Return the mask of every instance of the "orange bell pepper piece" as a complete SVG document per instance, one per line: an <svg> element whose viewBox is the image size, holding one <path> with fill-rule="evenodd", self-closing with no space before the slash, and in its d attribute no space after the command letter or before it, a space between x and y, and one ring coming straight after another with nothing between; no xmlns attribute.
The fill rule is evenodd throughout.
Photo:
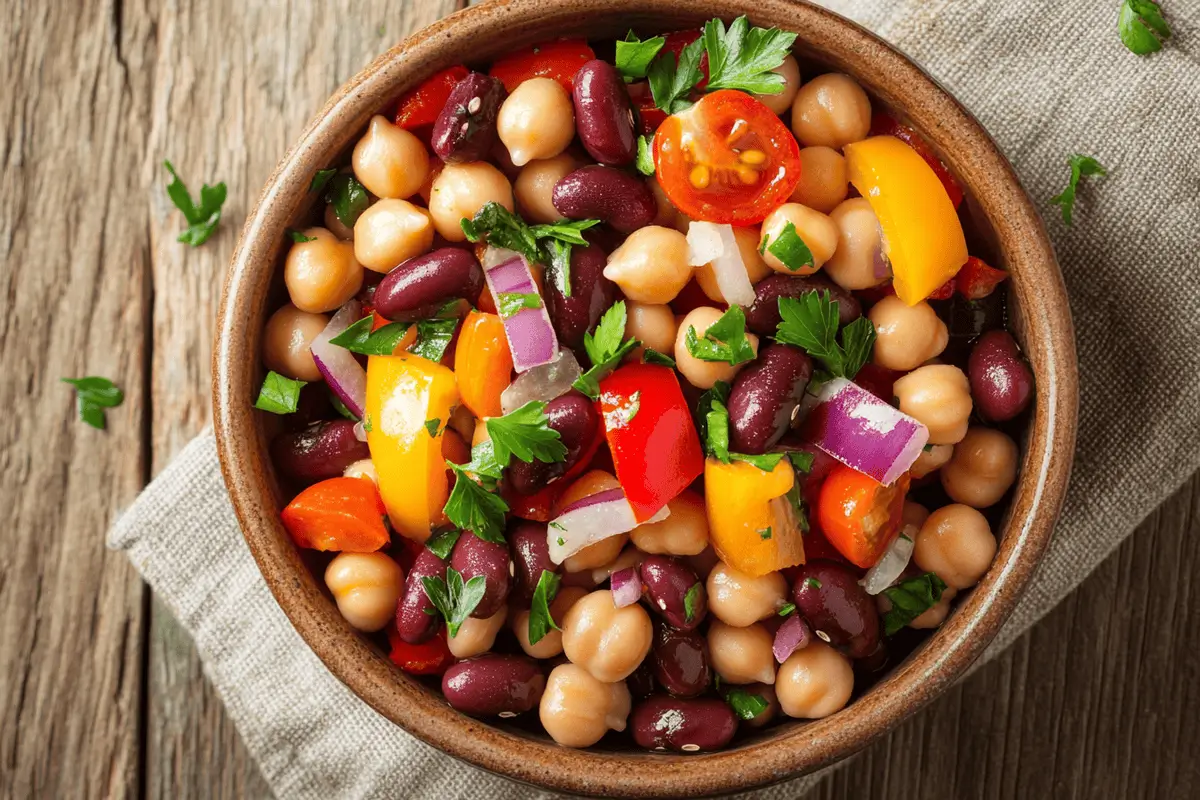
<svg viewBox="0 0 1200 800"><path fill-rule="evenodd" d="M711 456L705 463L705 494L711 542L721 560L740 571L752 575L763 575L805 562L802 535L788 495L795 483L794 469L788 459L782 459L770 473L748 463L737 461L726 464Z"/></svg>
<svg viewBox="0 0 1200 800"><path fill-rule="evenodd" d="M901 528L901 517L905 496L910 484L910 476L906 473L892 485L885 487L870 477L842 464L834 467L821 486L815 513L824 537L849 561L860 568L868 569L877 563L889 547Z"/></svg>
<svg viewBox="0 0 1200 800"><path fill-rule="evenodd" d="M281 512L283 524L298 546L322 551L373 552L387 544L390 538L383 520L385 509L380 495L372 481L354 477L335 477L312 485L295 497Z"/></svg>
<svg viewBox="0 0 1200 800"><path fill-rule="evenodd" d="M472 311L467 316L460 329L454 368L461 400L477 418L501 416L501 393L511 382L513 363L502 320L498 315Z"/></svg>

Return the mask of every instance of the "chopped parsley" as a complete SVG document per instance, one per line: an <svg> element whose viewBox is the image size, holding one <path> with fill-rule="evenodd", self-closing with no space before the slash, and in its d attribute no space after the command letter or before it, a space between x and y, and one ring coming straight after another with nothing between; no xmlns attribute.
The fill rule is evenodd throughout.
<svg viewBox="0 0 1200 800"><path fill-rule="evenodd" d="M487 583L485 576L477 575L464 582L461 574L452 567L447 567L445 580L438 576L422 576L421 580L430 603L435 607L436 611L425 610L430 614L440 613L446 623L449 636L454 637L463 623L476 608L486 593Z"/></svg>
<svg viewBox="0 0 1200 800"><path fill-rule="evenodd" d="M1162 42L1170 38L1172 31L1162 14L1160 6L1152 0L1123 0L1118 19L1118 30L1122 42L1132 52L1139 55L1148 55L1161 49Z"/></svg>
<svg viewBox="0 0 1200 800"><path fill-rule="evenodd" d="M459 323L459 319L428 319L417 322L417 337L413 344L409 346L408 351L434 362L439 362L443 357L448 346Z"/></svg>
<svg viewBox="0 0 1200 800"><path fill-rule="evenodd" d="M810 356L822 362L828 371L834 376L852 379L868 359L876 337L874 326L867 317L861 317L842 329L838 342L838 303L832 299L829 290L807 292L799 298L779 297L778 302L781 319L775 336L779 342L798 346L807 351Z"/></svg>
<svg viewBox="0 0 1200 800"><path fill-rule="evenodd" d="M167 185L167 193L172 202L188 222L188 227L177 237L177 241L182 242L194 247L198 247L208 240L220 222L222 207L227 195L227 187L223 181L215 186L202 185L199 204L194 203L189 191L176 172L170 161L164 160L163 164L172 177L172 181Z"/></svg>
<svg viewBox="0 0 1200 800"><path fill-rule="evenodd" d="M458 465L447 460L447 466L455 472L456 480L444 507L444 512L451 523L464 530L468 530L483 540L499 544L506 542L503 534L506 514L510 508L501 497L473 480L468 473L475 474L495 488L495 482L499 475L498 467L495 478L470 468L476 458L474 449L472 462L466 465Z"/></svg>
<svg viewBox="0 0 1200 800"><path fill-rule="evenodd" d="M257 399L253 406L257 409L280 415L291 414L297 410L300 392L307 382L288 378L273 371L269 371L264 379Z"/></svg>
<svg viewBox="0 0 1200 800"><path fill-rule="evenodd" d="M436 438L439 432L439 428L441 421L439 418L428 419L424 424L424 426L431 438Z"/></svg>
<svg viewBox="0 0 1200 800"><path fill-rule="evenodd" d="M702 395L698 407L698 412L701 416L697 426L706 454L727 464L733 461L740 461L751 464L760 469L769 472L773 470L787 454L782 452L757 455L743 454L729 451L729 414L725 404L729 393L729 385L718 381L714 387Z"/></svg>
<svg viewBox="0 0 1200 800"><path fill-rule="evenodd" d="M470 242L477 242L485 237L490 245L509 249L521 254L531 263L541 263L550 267L555 284L564 297L571 297L569 267L572 246L588 246L581 233L600 223L599 219L561 220L555 223L530 226L520 217L493 200L485 205L470 219L464 218L459 222L466 237Z"/></svg>
<svg viewBox="0 0 1200 800"><path fill-rule="evenodd" d="M713 19L705 24L702 40L708 55L709 77L705 90L735 89L758 94L778 94L783 90L785 81L782 76L772 71L783 64L797 35L774 28L766 29L750 26L747 16L740 16L733 21L727 30L720 19Z"/></svg>
<svg viewBox="0 0 1200 800"><path fill-rule="evenodd" d="M641 40L630 30L624 40L618 40L615 45L615 67L627 83L646 77L648 68L665 43L665 37L658 36L645 40Z"/></svg>
<svg viewBox="0 0 1200 800"><path fill-rule="evenodd" d="M939 602L947 586L934 572L928 572L922 575L903 581L882 591L893 607L883 615L884 634L890 637Z"/></svg>
<svg viewBox="0 0 1200 800"><path fill-rule="evenodd" d="M796 471L802 474L807 474L811 471L814 461L814 454L804 451L789 451L787 455L793 466Z"/></svg>
<svg viewBox="0 0 1200 800"><path fill-rule="evenodd" d="M701 601L702 584L698 582L691 586L685 594L684 599L684 605L685 621L690 624L695 618L699 610L699 605Z"/></svg>
<svg viewBox="0 0 1200 800"><path fill-rule="evenodd" d="M316 237L311 237L304 234L302 231L294 230L289 230L289 236L294 243L302 243L316 241Z"/></svg>
<svg viewBox="0 0 1200 800"><path fill-rule="evenodd" d="M325 200L333 206L334 212L340 222L348 228L353 228L358 218L370 206L370 196L364 186L349 172L342 172L333 176L328 182Z"/></svg>
<svg viewBox="0 0 1200 800"><path fill-rule="evenodd" d="M759 695L740 688L733 688L725 695L725 699L738 717L743 720L753 720L768 709L770 705L768 701Z"/></svg>
<svg viewBox="0 0 1200 800"><path fill-rule="evenodd" d="M787 454L782 452L777 453L770 453L758 455L752 455L736 453L730 453L729 456L731 461L740 461L751 464L763 471L769 472L773 471L780 462Z"/></svg>
<svg viewBox="0 0 1200 800"><path fill-rule="evenodd" d="M106 428L105 409L120 406L124 399L123 391L107 378L92 376L78 378L63 378L62 381L75 387L76 391L78 412L81 420L93 427L102 430Z"/></svg>
<svg viewBox="0 0 1200 800"><path fill-rule="evenodd" d="M646 176L651 176L655 174L656 169L653 157L653 140L654 136L652 133L650 136L638 135L635 165L638 172Z"/></svg>
<svg viewBox="0 0 1200 800"><path fill-rule="evenodd" d="M772 527L769 526L766 528L758 531L760 538L765 541L771 539L773 534Z"/></svg>
<svg viewBox="0 0 1200 800"><path fill-rule="evenodd" d="M309 191L315 193L321 191L337 172L338 170L334 168L319 170L315 173L311 181Z"/></svg>
<svg viewBox="0 0 1200 800"><path fill-rule="evenodd" d="M641 343L637 340L632 338L623 341L626 324L626 307L624 301L619 301L606 311L598 323L594 333L588 331L584 336L584 347L592 363L591 367L573 383L573 387L584 393L594 400L599 398L599 381L605 377L633 350Z"/></svg>
<svg viewBox="0 0 1200 800"><path fill-rule="evenodd" d="M793 223L788 221L781 232L773 240L765 236L760 246L760 254L765 251L774 256L792 272L815 266L815 260L811 251L798 233Z"/></svg>
<svg viewBox="0 0 1200 800"><path fill-rule="evenodd" d="M685 47L682 51L677 65L674 53L667 51L660 52L648 68L647 76L655 106L668 114L672 114L690 107L692 103L688 96L701 79L700 61L704 53L704 39L700 38Z"/></svg>
<svg viewBox="0 0 1200 800"><path fill-rule="evenodd" d="M552 617L549 607L558 591L561 580L559 575L548 570L542 570L533 594L528 623L528 638L531 645L536 644L552 629L561 630Z"/></svg>
<svg viewBox="0 0 1200 800"><path fill-rule="evenodd" d="M804 582L804 587L812 589L818 589L822 588L822 584L820 580L819 580L814 577L807 577Z"/></svg>
<svg viewBox="0 0 1200 800"><path fill-rule="evenodd" d="M675 368L676 364L675 360L671 357L646 346L643 351L642 359L644 363L669 367L670 368Z"/></svg>
<svg viewBox="0 0 1200 800"><path fill-rule="evenodd" d="M1070 173L1068 185L1062 192L1051 199L1051 203L1060 206L1064 223L1070 227L1073 223L1073 212L1077 189L1082 177L1098 176L1103 177L1107 175L1106 169L1093 157L1079 154L1074 154L1069 157Z"/></svg>
<svg viewBox="0 0 1200 800"><path fill-rule="evenodd" d="M371 418L369 414L367 414L362 421L363 428L364 432L369 433L373 431L373 424Z"/></svg>
<svg viewBox="0 0 1200 800"><path fill-rule="evenodd" d="M545 410L547 403L542 401L530 401L507 415L488 419L487 426L496 461L506 467L512 455L527 463L536 460L548 463L564 461L568 449L563 445L559 432L550 427Z"/></svg>
<svg viewBox="0 0 1200 800"><path fill-rule="evenodd" d="M694 326L689 326L685 336L685 345L689 353L697 359L713 362L726 362L734 366L755 359L755 351L745 333L745 314L741 307L734 305L707 329L702 337L698 336Z"/></svg>
<svg viewBox="0 0 1200 800"><path fill-rule="evenodd" d="M498 309L501 317L508 318L528 309L539 309L543 307L542 297L536 292L528 293L500 292L498 299Z"/></svg>
<svg viewBox="0 0 1200 800"><path fill-rule="evenodd" d="M375 320L374 315L369 315L352 324L339 334L331 339L330 343L344 348L352 352L365 355L392 355L399 342L411 326L407 323L392 322L385 325L376 330L372 330Z"/></svg>
<svg viewBox="0 0 1200 800"><path fill-rule="evenodd" d="M344 418L356 422L360 421L358 416L349 410L344 403L332 389L327 386L327 393L331 403L336 411Z"/></svg>
<svg viewBox="0 0 1200 800"><path fill-rule="evenodd" d="M442 560L446 560L450 555L462 532L455 529L451 529L433 535L426 543L426 547Z"/></svg>
<svg viewBox="0 0 1200 800"><path fill-rule="evenodd" d="M777 615L781 617L787 617L796 611L796 607L794 603L787 603L778 610Z"/></svg>

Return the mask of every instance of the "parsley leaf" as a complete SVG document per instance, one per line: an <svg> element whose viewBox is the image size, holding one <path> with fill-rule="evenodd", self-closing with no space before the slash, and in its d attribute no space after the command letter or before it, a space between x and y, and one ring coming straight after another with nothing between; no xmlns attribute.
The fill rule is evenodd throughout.
<svg viewBox="0 0 1200 800"><path fill-rule="evenodd" d="M546 240L543 244L543 249L546 253L548 273L558 291L566 298L571 297L571 279L570 262L572 245L565 243L560 240L551 238Z"/></svg>
<svg viewBox="0 0 1200 800"><path fill-rule="evenodd" d="M616 41L615 66L627 83L638 79L646 77L648 68L665 43L665 37L659 36L645 40L641 40L630 30L624 40Z"/></svg>
<svg viewBox="0 0 1200 800"><path fill-rule="evenodd" d="M761 540L766 540L770 540L773 534L772 527L768 526L767 528L758 531Z"/></svg>
<svg viewBox="0 0 1200 800"><path fill-rule="evenodd" d="M814 290L806 293L799 298L779 297L778 302L781 318L776 334L777 341L801 347L812 357L821 361L832 375L852 379L868 359L876 337L874 326L867 317L861 317L845 327L840 334L841 342L837 342L838 330L838 303L832 300L829 290L818 292Z"/></svg>
<svg viewBox="0 0 1200 800"><path fill-rule="evenodd" d="M555 223L549 224L539 224L529 227L536 240L550 239L573 245L584 246L589 244L581 233L599 224L599 219L568 220L563 219Z"/></svg>
<svg viewBox="0 0 1200 800"><path fill-rule="evenodd" d="M741 307L734 305L705 331L703 338L698 337L694 326L690 326L685 336L685 345L692 356L705 361L720 361L735 365L755 359L755 352L745 334L745 314Z"/></svg>
<svg viewBox="0 0 1200 800"><path fill-rule="evenodd" d="M489 440L473 446L471 453L471 460L463 466L463 470L477 476L486 488L493 488L492 483L501 477L502 470L508 463L502 463L497 460L493 443Z"/></svg>
<svg viewBox="0 0 1200 800"><path fill-rule="evenodd" d="M719 404L720 410L727 420L724 404L728 401L731 388L729 383L722 381L716 381L712 388L702 393L697 403L695 421L700 441L704 445L708 455L715 455L707 444L709 440L708 423L709 414L714 410L714 403ZM727 433L724 440L727 447Z"/></svg>
<svg viewBox="0 0 1200 800"><path fill-rule="evenodd" d="M448 559L462 532L455 529L449 529L433 535L426 543L426 547L442 560Z"/></svg>
<svg viewBox="0 0 1200 800"><path fill-rule="evenodd" d="M772 71L784 62L797 35L774 28L766 29L750 26L746 15L734 19L727 31L721 19L713 19L705 24L702 40L709 59L709 77L706 90L735 89L758 94L778 94L784 87L784 78Z"/></svg>
<svg viewBox="0 0 1200 800"><path fill-rule="evenodd" d="M554 621L548 606L556 595L562 578L558 574L543 569L533 594L528 624L528 638L531 645L540 641L551 629L562 630Z"/></svg>
<svg viewBox="0 0 1200 800"><path fill-rule="evenodd" d="M928 572L922 575L905 580L896 585L883 590L883 595L888 598L893 607L883 615L885 635L890 637L940 601L941 597L947 586L934 572Z"/></svg>
<svg viewBox="0 0 1200 800"><path fill-rule="evenodd" d="M120 406L124 399L123 391L107 378L92 376L78 378L62 378L62 382L70 384L76 388L78 410L81 420L95 428L103 430L107 426L104 409Z"/></svg>
<svg viewBox="0 0 1200 800"><path fill-rule="evenodd" d="M641 394L640 390L633 392L632 396L626 397L607 395L602 396L604 404L613 406L603 414L606 431L617 430L626 426L634 419L640 410Z"/></svg>
<svg viewBox="0 0 1200 800"><path fill-rule="evenodd" d="M1094 157L1078 154L1074 154L1069 157L1070 175L1068 186L1058 195L1050 199L1050 203L1060 206L1064 223L1070 227L1073 223L1073 211L1077 187L1082 177L1108 175L1106 170Z"/></svg>
<svg viewBox="0 0 1200 800"><path fill-rule="evenodd" d="M642 359L644 363L665 366L671 368L676 368L676 361L671 357L649 347L644 347Z"/></svg>
<svg viewBox="0 0 1200 800"><path fill-rule="evenodd" d="M701 583L697 582L691 586L685 594L684 599L685 622L691 623L699 610L699 604L701 601L701 594L703 587Z"/></svg>
<svg viewBox="0 0 1200 800"><path fill-rule="evenodd" d="M631 338L622 342L626 325L626 307L624 301L619 301L606 311L598 323L594 333L586 332L584 336L584 347L593 365L573 383L573 387L596 400L599 396L599 381L618 365L623 358L640 344L638 340Z"/></svg>
<svg viewBox="0 0 1200 800"><path fill-rule="evenodd" d="M804 451L789 451L787 455L795 470L803 474L810 474L814 461L814 454Z"/></svg>
<svg viewBox="0 0 1200 800"><path fill-rule="evenodd" d="M724 463L729 463L730 457L729 448L729 416L723 401L713 398L710 402L710 410L706 413L705 424L705 444L708 454L714 456Z"/></svg>
<svg viewBox="0 0 1200 800"><path fill-rule="evenodd" d="M508 318L528 309L539 309L543 307L542 298L538 293L518 293L500 292L498 300L498 309L501 317Z"/></svg>
<svg viewBox="0 0 1200 800"><path fill-rule="evenodd" d="M699 66L704 51L704 40L701 38L684 47L677 65L673 52L661 51L651 64L647 72L647 76L655 105L669 115L689 108L693 104L687 97L703 76Z"/></svg>
<svg viewBox="0 0 1200 800"><path fill-rule="evenodd" d="M731 689L724 698L739 718L743 720L753 720L769 708L769 702L761 696L740 688Z"/></svg>
<svg viewBox="0 0 1200 800"><path fill-rule="evenodd" d="M222 182L214 186L202 185L199 204L194 203L186 186L176 172L170 161L164 160L163 164L173 178L167 187L167 194L189 225L176 240L197 248L208 240L218 225L221 217L221 208L227 196L226 184Z"/></svg>
<svg viewBox="0 0 1200 800"><path fill-rule="evenodd" d="M269 371L264 380L254 407L258 409L281 415L294 413L297 409L300 391L308 382L290 379L273 371Z"/></svg>
<svg viewBox="0 0 1200 800"><path fill-rule="evenodd" d="M464 583L462 575L452 567L447 567L445 580L438 576L422 576L421 580L428 598L446 622L449 635L454 638L463 623L475 609L486 593L487 583L485 576L477 575Z"/></svg>
<svg viewBox="0 0 1200 800"><path fill-rule="evenodd" d="M729 457L731 461L740 461L751 464L763 471L770 472L774 470L782 459L786 456L786 453L772 453L757 455L752 455L737 453L730 453Z"/></svg>
<svg viewBox="0 0 1200 800"><path fill-rule="evenodd" d="M762 244L766 251L773 255L791 271L795 272L815 265L814 257L810 249L799 235L793 223L788 221L781 232L773 239L764 238Z"/></svg>
<svg viewBox="0 0 1200 800"><path fill-rule="evenodd" d="M637 142L637 150L635 164L637 171L646 176L651 176L655 174L655 163L653 157L653 142L654 134L649 135L651 136L639 135Z"/></svg>
<svg viewBox="0 0 1200 800"><path fill-rule="evenodd" d="M371 418L369 414L366 414L362 422L364 432L369 433L373 432L373 423Z"/></svg>
<svg viewBox="0 0 1200 800"><path fill-rule="evenodd" d="M503 499L470 478L467 473L472 464L460 465L447 461L447 466L456 473L456 480L444 507L445 515L456 527L470 531L483 540L499 544L506 543L503 533L508 505Z"/></svg>
<svg viewBox="0 0 1200 800"><path fill-rule="evenodd" d="M289 230L289 236L294 243L302 243L316 241L316 237L311 237L306 235L302 232L297 230Z"/></svg>
<svg viewBox="0 0 1200 800"><path fill-rule="evenodd" d="M1161 49L1162 42L1171 37L1171 29L1166 21L1158 4L1152 0L1123 0L1120 10L1118 22L1118 31L1123 44L1132 52L1139 55L1147 55Z"/></svg>
<svg viewBox="0 0 1200 800"><path fill-rule="evenodd" d="M343 332L330 339L330 343L344 348L352 352L365 355L392 355L397 345L410 328L409 323L390 323L381 327L375 331L371 330L374 320L374 315L368 315L347 327Z"/></svg>
<svg viewBox="0 0 1200 800"><path fill-rule="evenodd" d="M460 223L462 230L470 242L478 242L486 235L488 244L513 250L523 255L531 262L540 261L541 257L536 237L530 227L517 215L507 209L498 202L489 201L471 219L463 218Z"/></svg>
<svg viewBox="0 0 1200 800"><path fill-rule="evenodd" d="M433 418L425 421L424 426L432 439L438 436L441 421L439 418Z"/></svg>
<svg viewBox="0 0 1200 800"><path fill-rule="evenodd" d="M507 465L512 455L525 462L536 460L548 463L564 461L568 449L562 444L559 432L549 427L549 421L545 412L546 402L530 401L507 415L488 419L487 426L496 459L501 465Z"/></svg>
<svg viewBox="0 0 1200 800"><path fill-rule="evenodd" d="M314 193L319 192L324 188L329 181L338 171L334 168L319 170L315 173L311 181L309 191Z"/></svg>
<svg viewBox="0 0 1200 800"><path fill-rule="evenodd" d="M409 352L434 362L438 362L442 359L460 320L456 319L432 319L422 320L417 323L417 337L413 344L408 347Z"/></svg>
<svg viewBox="0 0 1200 800"><path fill-rule="evenodd" d="M333 206L335 214L340 222L348 228L352 228L360 215L370 204L370 196L364 186L349 172L335 174L329 181L324 199Z"/></svg>
<svg viewBox="0 0 1200 800"><path fill-rule="evenodd" d="M796 605L793 603L787 603L778 610L777 615L781 617L787 617L796 611Z"/></svg>

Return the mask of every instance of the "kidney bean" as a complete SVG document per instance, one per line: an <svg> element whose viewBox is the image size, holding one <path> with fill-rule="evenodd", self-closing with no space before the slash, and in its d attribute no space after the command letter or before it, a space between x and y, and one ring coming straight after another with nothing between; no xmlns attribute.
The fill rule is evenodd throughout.
<svg viewBox="0 0 1200 800"><path fill-rule="evenodd" d="M537 707L545 688L546 678L535 660L522 656L494 654L490 653L456 663L447 670L442 679L442 692L449 704L460 712L477 716L514 716Z"/></svg>
<svg viewBox="0 0 1200 800"><path fill-rule="evenodd" d="M552 200L555 209L570 219L585 219L598 218L620 232L627 234L651 224L657 214L657 203L651 191L644 181L633 175L611 167L596 165L590 165L574 171L560 179L553 189Z"/></svg>
<svg viewBox="0 0 1200 800"><path fill-rule="evenodd" d="M422 547L407 574L400 603L397 609L396 622L397 631L401 639L410 644L420 644L432 638L441 624L441 617L427 597L421 577L436 577L445 578L447 564L430 550ZM433 613L426 613L427 609Z"/></svg>
<svg viewBox="0 0 1200 800"><path fill-rule="evenodd" d="M975 344L968 359L968 374L973 400L981 415L990 420L999 422L1012 419L1027 408L1033 393L1033 375L1021 355L1017 343L1010 333L1004 330L994 330L984 334Z"/></svg>
<svg viewBox="0 0 1200 800"><path fill-rule="evenodd" d="M577 132L586 150L600 164L620 166L632 163L636 154L636 141L631 103L623 81L614 66L600 58L585 63L576 74L573 81L573 97Z"/></svg>
<svg viewBox="0 0 1200 800"><path fill-rule="evenodd" d="M271 443L271 456L276 467L285 477L302 484L311 484L326 479L341 476L346 467L355 462L370 456L368 445L358 440L354 434L355 423L349 420L341 419L318 423L299 432L280 434Z"/></svg>
<svg viewBox="0 0 1200 800"><path fill-rule="evenodd" d="M387 319L395 321L410 321L428 317L450 298L466 298L474 302L484 286L483 271L474 254L469 250L457 247L443 247L403 262L384 277L374 293L375 308Z"/></svg>
<svg viewBox="0 0 1200 800"><path fill-rule="evenodd" d="M740 724L752 728L763 728L777 717L781 709L776 693L773 686L760 683L743 685L733 686L722 686L722 693L728 703L729 695L738 692L756 696L761 698L767 702L768 706L751 719L745 719L738 716Z"/></svg>
<svg viewBox="0 0 1200 800"><path fill-rule="evenodd" d="M573 247L570 259L570 298L563 295L556 280L546 281L545 299L546 307L561 345L576 350L582 347L584 334L596 324L605 310L613 304L616 290L614 284L602 275L606 262L606 253L598 246L593 245L586 247Z"/></svg>
<svg viewBox="0 0 1200 800"><path fill-rule="evenodd" d="M465 530L460 536L451 553L450 566L462 575L464 582L476 576L483 576L486 580L485 594L470 616L484 620L494 615L504 604L509 594L511 579L509 551L507 545L487 541Z"/></svg>
<svg viewBox="0 0 1200 800"><path fill-rule="evenodd" d="M879 616L872 598L858 583L857 575L844 566L830 561L812 561L798 568L793 589L793 598L798 610L810 625L815 634L852 658L862 658L873 654L880 640Z"/></svg>
<svg viewBox="0 0 1200 800"><path fill-rule="evenodd" d="M324 381L306 384L300 391L296 411L279 418L284 430L288 432L296 432L301 431L318 422L326 420L336 415L330 401L330 391Z"/></svg>
<svg viewBox="0 0 1200 800"><path fill-rule="evenodd" d="M747 454L761 454L778 442L788 430L794 413L802 398L812 373L812 361L801 349L786 344L774 343L760 351L758 358L737 375L729 399L730 449Z"/></svg>
<svg viewBox="0 0 1200 800"><path fill-rule="evenodd" d="M645 587L650 606L673 626L685 631L694 629L702 622L707 610L707 597L704 583L700 581L695 572L681 560L666 555L648 555L639 566L639 573ZM689 616L687 597L690 591L692 599Z"/></svg>
<svg viewBox="0 0 1200 800"><path fill-rule="evenodd" d="M707 690L710 680L709 651L706 637L695 631L684 631L667 624L659 623L656 627L652 648L654 677L665 690L676 697L691 698L702 694Z"/></svg>
<svg viewBox="0 0 1200 800"><path fill-rule="evenodd" d="M694 752L720 750L731 740L737 729L737 720L730 706L722 700L714 698L682 699L658 694L635 706L628 723L637 746L650 750L667 749L683 752Z"/></svg>
<svg viewBox="0 0 1200 800"><path fill-rule="evenodd" d="M564 461L547 463L535 460L529 463L513 458L507 471L507 478L512 489L520 494L533 494L569 471L588 448L593 437L599 435L599 423L595 405L580 393L572 391L549 402L545 410L550 428L558 432L567 453Z"/></svg>
<svg viewBox="0 0 1200 800"><path fill-rule="evenodd" d="M655 691L654 667L652 663L653 659L648 658L643 660L636 670L625 679L626 684L633 699L642 700L652 695Z"/></svg>
<svg viewBox="0 0 1200 800"><path fill-rule="evenodd" d="M499 108L506 94L503 84L498 79L473 71L453 88L433 127L431 143L432 149L444 162L453 163L482 160L487 156L495 142L497 133L496 120Z"/></svg>
<svg viewBox="0 0 1200 800"><path fill-rule="evenodd" d="M783 297L797 298L811 291L829 291L832 300L838 302L839 316L839 325L845 325L862 316L861 304L851 293L820 275L796 276L776 274L766 278L755 285L755 302L745 311L747 328L760 336L774 335L781 319L778 308L778 298Z"/></svg>
<svg viewBox="0 0 1200 800"><path fill-rule="evenodd" d="M512 596L523 605L528 606L531 602L533 594L543 570L558 573L559 567L552 562L548 552L547 527L545 523L514 519L515 524L511 526L507 535L514 565Z"/></svg>

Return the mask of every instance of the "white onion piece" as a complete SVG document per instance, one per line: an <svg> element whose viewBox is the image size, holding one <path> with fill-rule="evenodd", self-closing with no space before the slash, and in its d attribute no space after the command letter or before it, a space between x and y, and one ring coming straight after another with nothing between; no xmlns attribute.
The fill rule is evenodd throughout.
<svg viewBox="0 0 1200 800"><path fill-rule="evenodd" d="M558 358L545 364L534 367L518 375L515 379L501 394L502 413L508 414L531 401L539 401L548 402L570 391L574 382L582 375L582 370L575 356L570 350L564 348L559 350Z"/></svg>
<svg viewBox="0 0 1200 800"><path fill-rule="evenodd" d="M522 373L532 368L552 361L558 356L559 346L555 330L543 301L537 309L525 308L508 317L501 316L516 372ZM510 258L485 269L485 279L498 307L502 293L536 294L540 295L528 263L524 257L514 253ZM499 255L490 248L485 253L485 261L493 261Z"/></svg>
<svg viewBox="0 0 1200 800"><path fill-rule="evenodd" d="M713 249L711 243L714 237L719 245L715 254L700 264L710 263L720 292L729 305L750 306L755 302L755 291L750 281L731 225L697 221L692 221L688 227L689 261L707 254ZM692 245L693 231L697 232L695 249ZM693 266L700 265L693 262Z"/></svg>
<svg viewBox="0 0 1200 800"><path fill-rule="evenodd" d="M632 605L638 602L642 594L642 583L636 567L629 567L613 573L611 577L611 588L614 604L617 608L621 608Z"/></svg>
<svg viewBox="0 0 1200 800"><path fill-rule="evenodd" d="M596 493L568 506L559 516L550 522L547 531L549 554L552 562L558 564L586 547L609 537L629 532L639 525L660 522L670 515L669 507L665 506L643 523L637 523L633 509L620 488Z"/></svg>
<svg viewBox="0 0 1200 800"><path fill-rule="evenodd" d="M821 387L817 402L804 420L801 431L803 437L842 463L869 476L885 485L891 485L912 466L930 437L928 430L924 425L852 382L843 378L832 378Z"/></svg>
<svg viewBox="0 0 1200 800"><path fill-rule="evenodd" d="M914 542L910 535L915 532L907 525L879 560L866 574L860 583L868 594L877 595L895 583L900 577L908 565L914 549Z"/></svg>
<svg viewBox="0 0 1200 800"><path fill-rule="evenodd" d="M350 300L337 311L327 325L313 340L310 348L315 364L330 388L348 409L359 418L363 418L365 409L366 373L353 354L345 348L330 344L330 340L336 337L361 318L361 306L358 301Z"/></svg>
<svg viewBox="0 0 1200 800"><path fill-rule="evenodd" d="M778 663L782 664L797 650L807 647L811 641L812 635L807 623L800 617L799 613L794 611L784 622L776 632L773 643L773 652Z"/></svg>
<svg viewBox="0 0 1200 800"><path fill-rule="evenodd" d="M355 437L359 442L367 442L367 435L364 424L361 420L355 423L352 430Z"/></svg>
<svg viewBox="0 0 1200 800"><path fill-rule="evenodd" d="M722 238L719 230L721 226L715 223L699 221L690 221L686 236L688 247L689 266L698 267L709 263L723 252Z"/></svg>

